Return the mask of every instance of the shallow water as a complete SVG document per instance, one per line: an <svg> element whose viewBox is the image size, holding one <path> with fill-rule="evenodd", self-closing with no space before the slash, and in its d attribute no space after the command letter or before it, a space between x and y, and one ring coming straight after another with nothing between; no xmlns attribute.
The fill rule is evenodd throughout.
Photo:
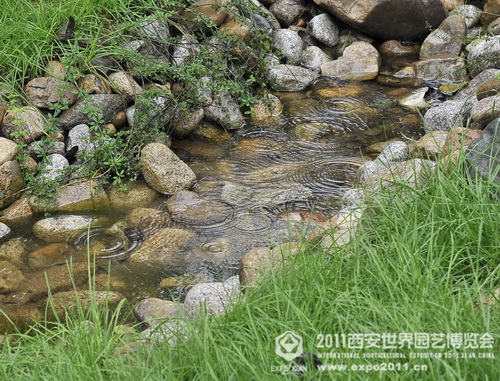
<svg viewBox="0 0 500 381"><path fill-rule="evenodd" d="M161 227L180 227L196 232L196 237L188 242L169 263L152 265L123 261L111 263L111 277L113 282L123 284L120 288L132 302L148 297L177 298L182 295L185 285L163 288L159 286L161 279L188 275L187 284L201 280L212 281L221 280L237 273L239 260L251 247L270 246L297 238L311 228L305 220L323 220L340 209L339 200L345 190L351 187L357 168L367 159L365 149L370 144L399 136L407 140L421 136L421 123L414 114L397 106L395 100L396 89L382 87L374 83L349 83L332 80L319 81L309 92L275 94L281 98L285 108L284 114L279 121L267 126L248 125L235 133L228 141L209 142L192 139L174 140L172 149L187 160L199 180L193 189L203 198L206 208L197 213L177 213L175 218L157 226L153 224L148 234ZM34 249L44 244L31 236L29 225L14 232L26 239ZM118 238L95 233L111 253L113 246L121 250L121 243ZM167 196L155 201L154 207L166 214ZM106 214L111 224L126 217L122 212L112 215ZM108 271L107 262L102 264L102 271ZM71 244L78 252L76 238ZM211 211L203 216L203 210Z"/></svg>

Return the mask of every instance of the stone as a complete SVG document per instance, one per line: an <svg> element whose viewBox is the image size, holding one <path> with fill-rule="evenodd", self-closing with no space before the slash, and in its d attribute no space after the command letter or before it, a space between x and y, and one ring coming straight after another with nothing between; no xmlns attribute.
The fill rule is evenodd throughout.
<svg viewBox="0 0 500 381"><path fill-rule="evenodd" d="M347 0L314 0L314 3L352 27L372 36L385 40L394 39L415 41L427 35L429 26L435 28L442 22L447 15L447 10L441 0L423 0L416 2L407 2L403 3L399 0L362 0L354 2Z"/></svg>
<svg viewBox="0 0 500 381"><path fill-rule="evenodd" d="M14 160L19 151L19 148L17 144L13 141L9 139L3 138L5 137L0 137L0 166L9 161Z"/></svg>
<svg viewBox="0 0 500 381"><path fill-rule="evenodd" d="M159 143L150 143L142 149L140 161L141 170L145 180L151 187L161 193L169 195L173 194L181 190L190 188L196 181L196 176L193 171L172 152L166 145Z"/></svg>
<svg viewBox="0 0 500 381"><path fill-rule="evenodd" d="M53 60L48 62L45 68L45 77L53 77L63 81L66 76L67 76L67 70L65 66L62 62Z"/></svg>
<svg viewBox="0 0 500 381"><path fill-rule="evenodd" d="M458 56L446 54L437 54L428 59L417 61L414 65L415 74L416 78L426 81L437 81L443 84L460 83L467 81L468 77L466 68L467 64L464 58Z"/></svg>
<svg viewBox="0 0 500 381"><path fill-rule="evenodd" d="M436 55L444 53L458 56L461 52L462 46L465 41L466 32L467 30L465 18L461 15L456 14L448 17L442 22L438 29L435 30L429 34L422 44L420 51L420 61Z"/></svg>
<svg viewBox="0 0 500 381"><path fill-rule="evenodd" d="M500 14L500 0L487 0L485 4L484 3L483 12L480 21L481 25L487 26L496 19L497 19L499 14Z"/></svg>
<svg viewBox="0 0 500 381"><path fill-rule="evenodd" d="M146 298L137 303L134 308L134 314L141 322L145 323L150 327L155 328L166 320L180 317L182 313L182 304L171 301L154 298Z"/></svg>
<svg viewBox="0 0 500 381"><path fill-rule="evenodd" d="M440 130L447 131L454 127L462 127L466 124L466 120L470 113L470 106L465 102L461 100L449 100L435 107L430 108L424 115L425 130L432 131Z"/></svg>
<svg viewBox="0 0 500 381"><path fill-rule="evenodd" d="M272 2L269 10L279 22L282 28L286 28L291 25L297 22L302 16L306 10L306 8L300 0L276 0Z"/></svg>
<svg viewBox="0 0 500 381"><path fill-rule="evenodd" d="M488 25L487 30L487 32L491 35L500 35L500 17L499 17Z"/></svg>
<svg viewBox="0 0 500 381"><path fill-rule="evenodd" d="M413 90L397 98L398 104L412 111L416 111L422 108L427 108L431 106L426 100L425 97L426 94L429 89L428 87L423 87Z"/></svg>
<svg viewBox="0 0 500 381"><path fill-rule="evenodd" d="M309 46L302 52L301 65L302 66L311 70L318 71L318 73L323 64L331 60L332 59L317 46Z"/></svg>
<svg viewBox="0 0 500 381"><path fill-rule="evenodd" d="M59 154L52 154L47 156L46 161L40 165L40 177L53 181L57 181L62 179L64 175L64 169L69 166L68 160L63 156Z"/></svg>
<svg viewBox="0 0 500 381"><path fill-rule="evenodd" d="M12 140L17 143L23 142L28 144L42 136L45 130L45 121L39 110L32 106L29 106L17 109L9 109L5 115L1 126L0 127L0 134L7 138Z"/></svg>
<svg viewBox="0 0 500 381"><path fill-rule="evenodd" d="M270 125L276 123L279 119L283 111L283 105L279 98L269 93L268 93L258 100L256 104L252 105L251 110L251 120L254 125Z"/></svg>
<svg viewBox="0 0 500 381"><path fill-rule="evenodd" d="M88 102L85 97L78 99L75 104L63 112L57 120L56 125L69 131L73 127L80 124L87 124L92 123L92 118L84 112L87 107L98 109L102 114L102 119L106 122L110 122L117 112L126 110L127 104L126 99L123 95L117 94L88 94Z"/></svg>
<svg viewBox="0 0 500 381"><path fill-rule="evenodd" d="M450 16L453 15L460 15L465 18L466 26L467 28L471 28L478 24L480 20L482 15L482 11L477 6L470 4L466 5L463 5L456 7L450 12Z"/></svg>
<svg viewBox="0 0 500 381"><path fill-rule="evenodd" d="M65 147L66 153L75 147L78 147L77 157L83 157L81 156L87 154L96 149L96 144L91 142L92 137L89 126L85 124L78 124L71 129L68 133L68 136L66 140Z"/></svg>
<svg viewBox="0 0 500 381"><path fill-rule="evenodd" d="M227 18L229 19L220 26L219 29L226 32L230 36L236 37L239 41L244 42L248 41L251 37L252 30L248 25L249 20L243 21L231 15Z"/></svg>
<svg viewBox="0 0 500 381"><path fill-rule="evenodd" d="M193 332L188 328L188 324L185 320L179 319L170 320L155 327L154 328L150 327L143 331L141 331L141 335L149 342L154 342L156 341L162 345L167 344L171 347L175 347L180 342L184 342L188 340L190 332ZM128 352L132 351L128 345L124 349L124 351ZM143 348L144 343L139 343Z"/></svg>
<svg viewBox="0 0 500 381"><path fill-rule="evenodd" d="M109 198L100 184L94 181L88 180L59 187L56 197L48 203L36 197L31 197L29 201L30 206L33 212L47 212L51 211L70 212L92 211L97 210L102 212L110 209L110 203Z"/></svg>
<svg viewBox="0 0 500 381"><path fill-rule="evenodd" d="M425 159L435 160L442 155L448 136L448 131L434 131L426 134L417 141L415 145L416 148L419 152L421 157Z"/></svg>
<svg viewBox="0 0 500 381"><path fill-rule="evenodd" d="M195 0L188 9L184 12L184 16L189 20L193 20L193 26L197 24L196 19L200 17L200 14L205 17L206 17L217 26L222 25L228 15L228 9L230 9L232 1L230 0Z"/></svg>
<svg viewBox="0 0 500 381"><path fill-rule="evenodd" d="M167 43L170 38L170 32L169 27L170 25L167 19L159 18L152 16L141 22L138 32L140 37L143 39L145 39L159 43Z"/></svg>
<svg viewBox="0 0 500 381"><path fill-rule="evenodd" d="M141 94L143 90L140 86L130 74L122 71L111 73L108 77L112 88L119 94L124 94L130 97L136 97Z"/></svg>
<svg viewBox="0 0 500 381"><path fill-rule="evenodd" d="M72 250L67 244L63 243L54 243L42 247L28 254L28 265L33 269L37 269L49 267L54 265L58 265L65 264L69 260L69 256Z"/></svg>
<svg viewBox="0 0 500 381"><path fill-rule="evenodd" d="M184 311L186 315L195 318L199 318L201 313L205 312L212 315L222 315L230 311L237 302L241 294L238 276L235 276L228 279L224 282L202 283L195 285L190 289L186 295L184 303Z"/></svg>
<svg viewBox="0 0 500 381"><path fill-rule="evenodd" d="M420 46L416 44L404 45L400 41L394 40L388 40L381 44L378 50L380 54L381 58L383 64L388 65L392 69L396 70L401 69L406 66L418 60L420 51Z"/></svg>
<svg viewBox="0 0 500 381"><path fill-rule="evenodd" d="M164 228L159 230L149 238L137 249L132 253L128 261L132 263L144 262L150 265L167 265L178 253L181 248L190 240L196 236L193 232L184 229L168 228Z"/></svg>
<svg viewBox="0 0 500 381"><path fill-rule="evenodd" d="M481 86L486 82L496 78L500 73L500 69L487 69L476 76L463 88L454 96L454 100L465 100L469 102L473 102L475 101L474 97L478 92Z"/></svg>
<svg viewBox="0 0 500 381"><path fill-rule="evenodd" d="M360 41L353 43L344 50L344 54L336 60L325 63L321 67L321 75L336 77L342 80L347 80L362 81L374 79L377 75L380 67L380 56L377 50L370 44L365 42Z"/></svg>
<svg viewBox="0 0 500 381"><path fill-rule="evenodd" d="M362 94L364 90L362 87L355 85L344 85L346 86L336 87L322 88L317 90L316 93L319 96L323 98L329 98L352 97L356 97Z"/></svg>
<svg viewBox="0 0 500 381"><path fill-rule="evenodd" d="M185 275L165 278L161 280L160 285L161 288L184 287L207 282L207 276L202 274L183 274Z"/></svg>
<svg viewBox="0 0 500 381"><path fill-rule="evenodd" d="M37 107L45 109L51 109L56 104L71 106L77 100L77 89L73 84L51 77L40 77L30 80L25 86L24 90L29 101Z"/></svg>
<svg viewBox="0 0 500 381"><path fill-rule="evenodd" d="M40 158L49 155L55 154L64 155L65 153L65 145L63 142L52 140L49 141L51 142L38 140L32 142L22 151L27 154L36 161L40 161Z"/></svg>
<svg viewBox="0 0 500 381"><path fill-rule="evenodd" d="M339 43L339 30L337 26L331 16L326 13L322 13L314 17L310 20L308 25L310 32L311 36L324 45L328 47L333 47Z"/></svg>
<svg viewBox="0 0 500 381"><path fill-rule="evenodd" d="M0 261L0 293L6 293L16 291L19 287L25 280L25 279L21 271L14 265L9 262L5 261Z"/></svg>
<svg viewBox="0 0 500 381"><path fill-rule="evenodd" d="M471 109L470 113L471 121L472 121L471 128L482 129L489 123L500 116L500 95L495 95L483 99L474 104Z"/></svg>
<svg viewBox="0 0 500 381"><path fill-rule="evenodd" d="M207 120L215 122L225 129L232 130L241 128L244 124L244 117L238 105L230 95L224 92L222 92L214 96L212 103L203 107L204 111L204 116Z"/></svg>
<svg viewBox="0 0 500 381"><path fill-rule="evenodd" d="M315 80L319 77L319 75L305 68L297 66L280 64L280 65L273 66L269 72L269 79L278 91L283 91L292 92L301 91L305 89Z"/></svg>
<svg viewBox="0 0 500 381"><path fill-rule="evenodd" d="M499 184L500 180L500 118L496 118L485 127L481 135L470 144L468 149L465 152L466 159L470 166L470 172L473 177L480 176L488 180L493 181Z"/></svg>
<svg viewBox="0 0 500 381"><path fill-rule="evenodd" d="M33 233L37 238L50 243L59 242L63 243L72 237L74 237L78 234L83 232L89 228L94 221L94 218L85 216L71 215L61 215L59 216L46 218L38 221L33 225Z"/></svg>
<svg viewBox="0 0 500 381"><path fill-rule="evenodd" d="M17 161L12 160L4 163L0 166L0 209L5 208L21 196L21 191L25 185L23 176L21 170Z"/></svg>
<svg viewBox="0 0 500 381"><path fill-rule="evenodd" d="M25 268L25 258L28 252L27 246L25 242L20 238L13 238L4 243L0 245L0 260L7 261L12 264L20 268Z"/></svg>
<svg viewBox="0 0 500 381"><path fill-rule="evenodd" d="M10 235L11 231L11 229L5 223L1 222L0 223L0 242L2 242Z"/></svg>
<svg viewBox="0 0 500 381"><path fill-rule="evenodd" d="M44 314L34 305L13 305L0 303L0 309L3 313L0 313L0 333L16 333L21 332L29 328L30 325L44 320Z"/></svg>
<svg viewBox="0 0 500 381"><path fill-rule="evenodd" d="M473 46L469 53L468 58L470 76L474 77L483 71L490 68L497 69L500 67L500 39L496 38L484 40Z"/></svg>
<svg viewBox="0 0 500 381"><path fill-rule="evenodd" d="M315 244L319 243L321 247L328 249L334 247L342 246L346 244L355 236L356 232L360 227L361 220L363 213L361 210L355 210L344 213L340 213L334 216L327 221L322 223L313 230L308 238L310 242Z"/></svg>
<svg viewBox="0 0 500 381"><path fill-rule="evenodd" d="M192 111L187 114L188 115L181 114L174 126L173 134L178 137L184 137L188 135L192 132L199 126L203 119L205 114L203 108L199 108Z"/></svg>
<svg viewBox="0 0 500 381"><path fill-rule="evenodd" d="M112 90L110 85L100 77L94 74L87 74L82 78L80 79L79 84L81 88L85 90L89 93L102 94L111 94Z"/></svg>
<svg viewBox="0 0 500 381"><path fill-rule="evenodd" d="M171 61L174 66L181 66L187 62L190 58L195 56L199 49L198 48L195 43L186 37L183 37L173 48Z"/></svg>
<svg viewBox="0 0 500 381"><path fill-rule="evenodd" d="M121 190L122 186L114 185L110 186L107 192L110 202L112 208L121 211L134 208L138 205L146 205L150 204L159 197L161 194L147 185L146 181L137 180L139 181L128 181L124 183L126 190Z"/></svg>
<svg viewBox="0 0 500 381"><path fill-rule="evenodd" d="M408 159L409 155L409 149L408 145L404 142L400 141L395 141L386 146L383 150L378 156L376 160L384 164L388 164L390 162L395 162L404 161Z"/></svg>
<svg viewBox="0 0 500 381"><path fill-rule="evenodd" d="M495 77L481 84L477 89L476 96L478 101L488 97L497 95L500 91L500 79L497 77Z"/></svg>
<svg viewBox="0 0 500 381"><path fill-rule="evenodd" d="M296 65L300 64L301 59L303 50L303 42L301 38L297 32L289 29L280 29L274 32L273 38L273 42L275 47L285 58L285 63L291 65Z"/></svg>
<svg viewBox="0 0 500 381"><path fill-rule="evenodd" d="M462 148L466 148L470 145L472 141L478 138L481 134L483 130L477 130L461 127L457 127L452 129L448 133L447 138L442 151L443 155L448 155Z"/></svg>

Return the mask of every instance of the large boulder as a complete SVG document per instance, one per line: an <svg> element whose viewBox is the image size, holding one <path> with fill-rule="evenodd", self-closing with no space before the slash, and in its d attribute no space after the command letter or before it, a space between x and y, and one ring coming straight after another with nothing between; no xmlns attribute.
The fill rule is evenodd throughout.
<svg viewBox="0 0 500 381"><path fill-rule="evenodd" d="M457 14L447 17L441 24L439 28L430 33L424 41L421 47L420 54L420 58L421 60L429 58L437 54L445 53L455 55L459 55L461 51L463 43L465 39L467 29L466 24L465 17Z"/></svg>
<svg viewBox="0 0 500 381"><path fill-rule="evenodd" d="M372 36L387 40L391 39L402 40L418 40L429 33L429 26L435 28L442 22L447 15L447 10L442 0L403 1L399 0L361 0L357 1L347 0L314 0L315 3L349 25Z"/></svg>

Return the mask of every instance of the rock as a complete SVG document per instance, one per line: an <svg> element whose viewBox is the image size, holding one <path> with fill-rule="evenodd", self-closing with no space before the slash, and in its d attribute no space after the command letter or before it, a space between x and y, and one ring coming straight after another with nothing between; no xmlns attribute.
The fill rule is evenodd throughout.
<svg viewBox="0 0 500 381"><path fill-rule="evenodd" d="M317 79L319 75L307 69L297 66L280 64L272 67L269 73L269 79L278 91L287 91L292 92L304 90L308 86L316 79Z"/></svg>
<svg viewBox="0 0 500 381"><path fill-rule="evenodd" d="M398 138L394 138L387 141L377 142L372 144L366 148L366 152L372 154L374 153L377 154L381 153L388 145L392 143L398 141L402 141Z"/></svg>
<svg viewBox="0 0 500 381"><path fill-rule="evenodd" d="M36 161L39 161L41 157L48 155L56 154L63 155L65 154L65 144L62 142L53 140L47 141L37 140L29 144L22 152L27 154Z"/></svg>
<svg viewBox="0 0 500 381"><path fill-rule="evenodd" d="M435 55L444 53L458 56L460 54L465 38L467 29L465 19L462 15L455 14L448 17L442 22L438 29L435 30L429 34L422 44L420 52L420 61L434 56Z"/></svg>
<svg viewBox="0 0 500 381"><path fill-rule="evenodd" d="M499 14L500 14L500 2L497 0L487 0L483 8L483 12L481 16L480 23L485 26L487 26L496 19L497 19Z"/></svg>
<svg viewBox="0 0 500 381"><path fill-rule="evenodd" d="M193 132L193 137L197 139L206 141L211 142L221 142L230 140L232 136L230 132L225 129L223 129L209 121L203 121Z"/></svg>
<svg viewBox="0 0 500 381"><path fill-rule="evenodd" d="M38 308L32 305L10 305L1 303L0 306L1 313L0 314L0 332L5 333L16 333L20 331L22 332L27 329L33 324L44 320L44 316Z"/></svg>
<svg viewBox="0 0 500 381"><path fill-rule="evenodd" d="M426 81L437 81L442 84L459 83L465 82L467 78L466 62L464 58L458 56L446 54L437 54L430 58L416 62L414 65L415 74L416 78Z"/></svg>
<svg viewBox="0 0 500 381"><path fill-rule="evenodd" d="M252 30L248 25L249 20L247 19L244 21L231 15L230 14L227 21L218 28L224 31L230 36L236 37L239 41L243 42L248 41L251 37Z"/></svg>
<svg viewBox="0 0 500 381"><path fill-rule="evenodd" d="M199 318L201 313L205 312L212 315L222 315L231 310L238 300L241 294L239 287L239 281L237 275L228 279L224 282L206 283L201 283L194 286L189 290L185 297L184 308L185 314L194 318Z"/></svg>
<svg viewBox="0 0 500 381"><path fill-rule="evenodd" d="M398 162L407 160L409 156L409 149L408 145L404 142L400 141L395 141L386 146L377 158L376 160L384 164L388 164L391 162Z"/></svg>
<svg viewBox="0 0 500 381"><path fill-rule="evenodd" d="M75 183L58 188L57 196L48 203L42 199L35 197L31 197L29 201L30 206L33 212L43 212L52 211L71 212L90 211L94 210L105 211L110 209L110 203L109 198L101 186L96 182L90 180L78 183Z"/></svg>
<svg viewBox="0 0 500 381"><path fill-rule="evenodd" d="M139 207L141 208L136 208L130 211L127 215L127 219L131 225L140 225L142 221L146 221L152 218L159 218L156 216L161 215L167 214L166 212L158 209L153 208L149 208Z"/></svg>
<svg viewBox="0 0 500 381"><path fill-rule="evenodd" d="M16 291L19 287L25 280L25 279L21 271L15 266L9 262L5 261L0 261L0 293L6 293Z"/></svg>
<svg viewBox="0 0 500 381"><path fill-rule="evenodd" d="M0 138L0 166L9 161L14 160L19 151L19 147L18 146L14 141L1 137Z"/></svg>
<svg viewBox="0 0 500 381"><path fill-rule="evenodd" d="M53 60L48 62L45 68L45 76L48 77L53 77L62 80L66 77L67 73L67 70L65 66L62 62Z"/></svg>
<svg viewBox="0 0 500 381"><path fill-rule="evenodd" d="M169 24L167 20L162 18L157 18L153 16L148 18L144 21L140 23L140 26L138 32L141 39L143 39L157 42L158 43L167 43L170 38Z"/></svg>
<svg viewBox="0 0 500 381"><path fill-rule="evenodd" d="M244 124L244 118L237 103L226 93L222 92L214 97L213 101L211 104L204 106L204 115L207 120L215 122L225 129L232 130L241 128Z"/></svg>
<svg viewBox="0 0 500 381"><path fill-rule="evenodd" d="M470 172L473 177L477 175L500 184L500 118L497 118L488 124L484 129L480 137L473 141L465 152L466 159L470 166Z"/></svg>
<svg viewBox="0 0 500 381"><path fill-rule="evenodd" d="M24 89L27 97L31 103L40 108L47 109L51 109L56 104L71 106L77 99L77 88L70 83L51 77L41 77L39 78L35 78L27 83Z"/></svg>
<svg viewBox="0 0 500 381"><path fill-rule="evenodd" d="M486 82L497 78L500 73L500 69L487 69L475 77L463 88L454 96L454 100L464 100L472 103L476 100L474 97L479 91L482 85Z"/></svg>
<svg viewBox="0 0 500 381"><path fill-rule="evenodd" d="M57 181L63 178L64 174L64 169L69 166L68 160L63 156L59 154L52 154L46 157L46 162L41 163L40 170L40 177L53 181Z"/></svg>
<svg viewBox="0 0 500 381"><path fill-rule="evenodd" d="M134 309L135 316L142 322L147 324L149 327L154 328L163 323L168 319L177 318L182 314L182 304L171 301L154 298L146 298L137 303Z"/></svg>
<svg viewBox="0 0 500 381"><path fill-rule="evenodd" d="M375 162L366 162L359 167L357 175L357 184L368 191L375 193L384 188L394 188L403 183L412 188L419 188L424 185L425 178L431 174L435 167L435 163L429 160L415 159L405 161L392 163L388 168L382 164L379 165Z"/></svg>
<svg viewBox="0 0 500 381"><path fill-rule="evenodd" d="M222 25L228 15L228 11L231 7L231 0L195 0L188 9L184 12L184 16L189 20L193 20L194 24L192 25L197 25L199 22L195 21L201 16L207 17L213 23L218 26Z"/></svg>
<svg viewBox="0 0 500 381"><path fill-rule="evenodd" d="M327 248L342 246L348 243L356 233L360 226L362 216L363 212L360 210L356 210L345 213L341 213L329 219L328 221L321 224L314 229L308 238L309 241L315 244L319 242L321 247L329 249Z"/></svg>
<svg viewBox="0 0 500 381"><path fill-rule="evenodd" d="M4 223L0 222L0 242L2 242L10 235L11 231L11 229Z"/></svg>
<svg viewBox="0 0 500 381"><path fill-rule="evenodd" d="M325 13L322 13L312 18L309 22L308 27L309 27L311 36L313 37L321 43L328 47L333 47L339 43L339 30L337 26L331 17L331 16Z"/></svg>
<svg viewBox="0 0 500 381"><path fill-rule="evenodd" d="M494 77L478 86L476 94L477 100L481 100L488 97L497 95L499 93L500 89L500 80L498 77Z"/></svg>
<svg viewBox="0 0 500 381"><path fill-rule="evenodd" d="M470 76L474 77L483 71L490 68L497 69L500 67L500 39L496 38L489 40L484 40L480 42L473 47L469 53L468 58Z"/></svg>
<svg viewBox="0 0 500 381"><path fill-rule="evenodd" d="M425 95L429 89L428 87L422 87L405 94L397 99L398 104L410 110L415 111L422 108L427 108L431 105L425 100Z"/></svg>
<svg viewBox="0 0 500 381"><path fill-rule="evenodd" d="M186 321L181 319L174 320L169 320L168 322L161 324L156 327L152 328L151 327L141 332L141 335L146 338L150 342L154 342L155 340L161 343L161 345L167 344L171 347L175 346L180 342L185 342L189 337L191 330L186 326L188 325ZM123 350L130 351L130 347L128 346ZM143 347L145 343L141 343L141 347Z"/></svg>
<svg viewBox="0 0 500 381"><path fill-rule="evenodd" d="M174 66L181 66L189 60L190 58L195 56L199 49L194 42L187 38L188 37L183 37L173 48L171 61Z"/></svg>
<svg viewBox="0 0 500 381"><path fill-rule="evenodd" d="M297 32L289 29L280 29L274 32L273 41L275 47L285 58L285 63L292 65L296 65L300 64L303 48L303 42Z"/></svg>
<svg viewBox="0 0 500 381"><path fill-rule="evenodd" d="M300 0L274 0L269 8L270 11L279 22L282 28L286 28L291 25L297 22L307 9Z"/></svg>
<svg viewBox="0 0 500 381"><path fill-rule="evenodd" d="M418 60L419 56L420 49L419 45L415 44L408 45L404 45L399 41L393 40L389 40L382 43L378 49L382 60L383 64L388 65L392 69L398 70Z"/></svg>
<svg viewBox="0 0 500 381"><path fill-rule="evenodd" d="M65 264L68 259L70 254L72 250L67 244L63 243L54 243L42 247L28 254L28 263L31 269L37 269L49 267L54 265L58 265Z"/></svg>
<svg viewBox="0 0 500 381"><path fill-rule="evenodd" d="M108 77L112 88L119 94L124 94L130 97L135 97L141 94L143 90L140 86L129 73L126 73L122 71L111 73Z"/></svg>
<svg viewBox="0 0 500 381"><path fill-rule="evenodd" d="M147 183L143 181L129 181L125 183L127 189L124 191L120 190L121 186L111 186L107 193L109 197L111 206L114 209L122 211L126 209L132 209L138 205L146 205L151 203L158 198L161 194L147 185Z"/></svg>
<svg viewBox="0 0 500 381"><path fill-rule="evenodd" d="M442 1L438 0L422 0L418 2L401 3L399 0L363 0L354 2L345 0L340 1L334 0L314 0L314 3L354 28L364 32L371 36L377 37L384 40L394 39L415 41L427 35L429 26L434 28L438 26L447 15L447 11Z"/></svg>
<svg viewBox="0 0 500 381"><path fill-rule="evenodd" d="M190 188L196 181L196 177L193 171L172 152L166 145L158 143L150 143L142 149L140 162L142 174L149 186L161 193L171 195L181 190Z"/></svg>
<svg viewBox="0 0 500 381"><path fill-rule="evenodd" d="M80 87L85 90L89 93L102 94L111 94L112 90L108 83L95 74L86 74L79 82Z"/></svg>
<svg viewBox="0 0 500 381"><path fill-rule="evenodd" d="M355 42L345 49L343 56L336 60L325 63L321 67L321 75L336 77L342 80L352 80L361 81L374 79L377 75L380 67L380 56L377 50L370 44L365 42L359 41L360 42Z"/></svg>
<svg viewBox="0 0 500 381"><path fill-rule="evenodd" d="M500 17L499 17L488 25L487 32L491 35L495 35L495 36L500 34Z"/></svg>
<svg viewBox="0 0 500 381"><path fill-rule="evenodd" d="M195 237L195 233L184 229L169 228L165 228L156 232L149 238L137 249L132 253L129 259L130 263L145 262L149 265L166 265L177 255L179 250L190 240Z"/></svg>
<svg viewBox="0 0 500 381"><path fill-rule="evenodd" d="M29 278L20 286L19 290L9 295L3 302L17 304L24 304L38 299L43 296L47 295L49 288L52 294L65 290L73 290L69 292L74 293L74 287L79 287L88 281L89 270L86 263L77 262L72 264L69 269L67 264L39 270L31 274Z"/></svg>
<svg viewBox="0 0 500 381"><path fill-rule="evenodd" d="M471 109L470 114L471 119L472 123L471 127L477 129L482 129L489 123L496 118L500 117L500 95L495 95L483 99L474 104Z"/></svg>
<svg viewBox="0 0 500 381"><path fill-rule="evenodd" d="M33 226L33 232L36 237L46 242L65 242L72 237L87 230L94 221L94 218L85 216L71 215L60 215L62 216L50 217L37 221Z"/></svg>
<svg viewBox="0 0 500 381"><path fill-rule="evenodd" d="M23 268L25 267L25 258L28 251L26 243L22 239L18 238L13 238L4 243L0 245L0 260L7 261L12 264L18 267Z"/></svg>
<svg viewBox="0 0 500 381"><path fill-rule="evenodd" d="M267 93L255 104L251 108L251 120L254 125L270 125L278 121L283 111L283 106L279 98L269 93Z"/></svg>
<svg viewBox="0 0 500 381"><path fill-rule="evenodd" d="M23 176L20 168L18 162L11 160L13 161L8 161L0 165L0 209L5 208L21 196L21 191L25 185Z"/></svg>
<svg viewBox="0 0 500 381"><path fill-rule="evenodd" d="M448 155L461 148L467 148L473 140L477 139L481 134L483 130L475 130L467 128L459 127L451 129L448 133L447 138L442 151L443 155Z"/></svg>
<svg viewBox="0 0 500 381"><path fill-rule="evenodd" d="M18 143L22 142L29 143L39 138L44 134L45 128L45 121L39 110L31 106L15 109L11 109L5 114L2 125L0 127L0 134Z"/></svg>
<svg viewBox="0 0 500 381"><path fill-rule="evenodd" d="M329 98L352 97L356 97L362 94L365 91L360 86L354 85L342 85L341 87L337 87L323 88L317 90L316 93L319 96L323 98Z"/></svg>
<svg viewBox="0 0 500 381"><path fill-rule="evenodd" d="M435 131L426 134L416 142L415 146L419 151L422 158L431 160L435 160L442 155L448 135L448 132L444 131Z"/></svg>
<svg viewBox="0 0 500 381"><path fill-rule="evenodd" d="M356 210L362 209L365 205L365 199L363 190L358 188L348 188L342 195L341 199L341 203L342 211L350 212Z"/></svg>
<svg viewBox="0 0 500 381"><path fill-rule="evenodd" d="M184 287L190 286L195 284L207 282L207 276L202 274L183 274L185 275L165 278L161 280L160 285L161 288Z"/></svg>
<svg viewBox="0 0 500 381"><path fill-rule="evenodd" d="M92 143L91 140L92 139L90 129L86 124L78 124L71 129L68 133L68 136L66 140L66 153L75 147L78 147L77 157L81 157L86 154L90 153L91 151L95 150L96 146L95 143Z"/></svg>
<svg viewBox="0 0 500 381"><path fill-rule="evenodd" d="M204 117L205 113L203 107L195 110L188 113L187 115L181 114L176 123L173 131L174 135L180 137L184 137L188 135L196 129L200 124Z"/></svg>
<svg viewBox="0 0 500 381"><path fill-rule="evenodd" d="M474 5L469 4L467 5L462 5L455 8L450 12L450 16L455 15L460 15L464 17L467 28L471 28L479 23L482 13L481 9Z"/></svg>
<svg viewBox="0 0 500 381"><path fill-rule="evenodd" d="M323 64L331 60L332 59L317 46L308 46L302 53L301 61L300 65L311 70L318 71L318 73Z"/></svg>
<svg viewBox="0 0 500 381"><path fill-rule="evenodd" d="M428 110L424 116L425 128L429 131L434 131L438 130L447 131L454 127L461 127L465 125L467 117L469 116L470 108L464 101L460 100L454 101L455 100L450 100Z"/></svg>
<svg viewBox="0 0 500 381"><path fill-rule="evenodd" d="M115 94L90 94L87 102L86 98L79 98L74 105L67 110L64 111L56 121L56 125L65 129L69 130L73 127L80 124L90 124L93 120L85 111L87 108L98 109L102 115L103 122L110 122L117 112L126 110L127 104L126 100L123 95Z"/></svg>
<svg viewBox="0 0 500 381"><path fill-rule="evenodd" d="M91 308L106 309L106 311L114 311L126 297L119 292L113 291L99 291L79 290L77 291L64 291L58 292L52 295L50 300L52 308L49 309L49 318L53 319L57 317L63 320L68 312L76 313L81 310L85 311Z"/></svg>

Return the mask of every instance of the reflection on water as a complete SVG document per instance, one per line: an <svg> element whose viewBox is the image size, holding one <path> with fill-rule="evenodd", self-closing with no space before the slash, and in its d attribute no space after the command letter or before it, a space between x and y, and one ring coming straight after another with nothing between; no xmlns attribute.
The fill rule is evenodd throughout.
<svg viewBox="0 0 500 381"><path fill-rule="evenodd" d="M172 149L187 160L199 180L193 189L200 197L180 205L169 205L166 198L155 203L159 222L140 227L150 236L158 229L168 227L186 228L196 233L196 237L188 242L167 264L130 263L124 256L111 263L112 281L126 283L124 292L133 302L150 296L167 298L180 296L185 285L163 288L159 286L162 279L190 274L199 274L191 278L211 281L223 279L237 272L239 259L252 247L272 245L294 239L307 231L309 225L305 221L320 221L339 210L338 202L344 190L350 186L357 169L364 160L364 149L370 144L396 137L417 138L420 132L419 118L408 118L409 112L397 107L390 93L393 89L381 87L374 83L351 84L333 80L324 80L317 83L314 88L305 93L275 94L281 98L285 108L284 114L279 122L268 126L248 126L234 133L230 140L214 143L192 139L174 140ZM128 254L142 243L140 237L110 236L108 231L101 229L92 232L91 239L102 241L101 255L110 255L119 252ZM82 249L85 239L81 237L74 241L75 250ZM108 270L108 262L103 260L102 268ZM117 213L115 220L126 217Z"/></svg>

